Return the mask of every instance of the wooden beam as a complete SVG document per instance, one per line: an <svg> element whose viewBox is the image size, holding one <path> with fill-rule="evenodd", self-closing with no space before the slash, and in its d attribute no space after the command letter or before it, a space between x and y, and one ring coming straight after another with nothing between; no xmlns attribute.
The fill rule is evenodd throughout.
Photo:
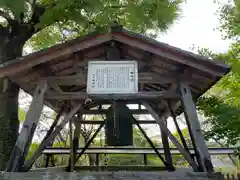
<svg viewBox="0 0 240 180"><path fill-rule="evenodd" d="M78 123L83 124L90 124L95 125L102 124L105 122L102 120L84 120L82 121L77 121ZM140 124L156 124L156 121L154 120L137 120L137 123Z"/></svg>
<svg viewBox="0 0 240 180"><path fill-rule="evenodd" d="M193 171L198 171L198 167L197 164L193 161L191 157L181 145L178 141L172 134L165 123L164 123L163 119L160 119L158 115L152 108L149 104L143 101L142 103L145 107L151 114L152 116L156 121L159 125L160 126L162 126L162 130L165 131L166 134L172 142L178 149L186 160L192 167L195 170Z"/></svg>
<svg viewBox="0 0 240 180"><path fill-rule="evenodd" d="M182 103L184 107L185 116L187 121L189 122L191 131L193 135L194 141L194 142L196 145L196 149L198 152L200 156L202 165L204 167L204 171L209 172L213 172L213 167L208 149L205 141L204 136L202 132L199 120L197 115L195 103L194 102L191 93L190 88L186 85L182 83L181 82L179 86L182 97Z"/></svg>
<svg viewBox="0 0 240 180"><path fill-rule="evenodd" d="M165 167L157 166L152 166L148 165L148 166L125 165L110 165L106 166L76 166L76 170L81 171L99 171L142 171L146 172L153 171L165 171L166 169ZM129 180L131 178L126 178L126 176L124 176L124 179L128 179ZM117 179L123 179L121 178L116 178L116 176L114 177ZM136 176L133 178L136 179ZM146 179L148 178L143 178ZM141 179L140 177L139 179Z"/></svg>
<svg viewBox="0 0 240 180"><path fill-rule="evenodd" d="M176 92L172 91L163 91L149 92L145 91L147 92L141 92L130 94L88 94L84 92L47 92L45 97L47 98L45 99L64 100L85 100L89 98L93 99L94 100L104 100L121 99L126 100L124 99L131 100L154 100L162 98L165 99L179 99L180 97Z"/></svg>
<svg viewBox="0 0 240 180"><path fill-rule="evenodd" d="M63 76L50 76L42 77L42 79L47 80L49 84L66 85L70 86L73 85L83 85L87 84L87 74L83 74L81 75ZM138 79L139 83L156 84L172 83L176 83L178 82L175 75L173 76L161 76L157 73L149 72L139 72L138 75ZM181 81L182 81L186 83L193 83L195 79L191 79L189 76L185 75L186 76L182 76Z"/></svg>
<svg viewBox="0 0 240 180"><path fill-rule="evenodd" d="M92 109L90 110L86 109L82 111L84 115L85 114L94 115L105 114L107 113L107 109L99 109L101 110L96 109ZM131 113L134 114L149 114L149 111L145 109L140 110L138 109L130 109Z"/></svg>
<svg viewBox="0 0 240 180"><path fill-rule="evenodd" d="M57 114L55 119L47 132L44 138L42 139L45 140L51 135L51 134L54 129L58 123L61 116L61 114L62 116L64 112L66 107L66 104L62 105L62 106Z"/></svg>
<svg viewBox="0 0 240 180"><path fill-rule="evenodd" d="M82 108L82 104L79 104L73 108L61 123L57 125L55 129L51 134L46 140L42 141L38 148L33 154L30 158L24 165L24 170L27 171L29 170L36 159L40 156L42 152L55 138L64 127L75 114Z"/></svg>
<svg viewBox="0 0 240 180"><path fill-rule="evenodd" d="M41 114L44 104L44 93L45 93L47 89L47 85L46 81L44 82L40 82L36 89L30 106L28 111L26 115L26 117L14 148L13 149L10 159L7 166L6 171L12 172L16 172L21 171L22 166L24 163L26 157L29 150L30 145L32 141L33 136L40 118Z"/></svg>

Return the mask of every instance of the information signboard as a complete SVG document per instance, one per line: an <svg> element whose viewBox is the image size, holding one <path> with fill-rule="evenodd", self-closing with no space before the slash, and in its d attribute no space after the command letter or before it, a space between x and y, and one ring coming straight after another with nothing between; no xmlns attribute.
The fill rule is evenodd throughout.
<svg viewBox="0 0 240 180"><path fill-rule="evenodd" d="M89 61L88 66L87 90L88 95L89 94L118 94L137 93L138 91L138 74L137 61Z"/></svg>

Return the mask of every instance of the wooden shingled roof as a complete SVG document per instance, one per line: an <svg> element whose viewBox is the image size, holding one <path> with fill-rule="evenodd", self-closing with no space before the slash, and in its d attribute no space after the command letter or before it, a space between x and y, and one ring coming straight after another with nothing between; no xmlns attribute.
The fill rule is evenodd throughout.
<svg viewBox="0 0 240 180"><path fill-rule="evenodd" d="M129 31L123 28L112 28L109 32L97 34L91 34L60 44L54 46L8 62L8 64L3 64L0 68L0 77L7 77L18 84L19 84L22 89L31 94L33 93L37 83L43 76L65 76L78 74L80 72L86 73L89 60L102 60L106 59L106 52L112 42L116 43L120 53L121 60L137 60L139 65L139 72L152 72L163 78L178 78L184 75L190 82L191 91L195 99L200 96L220 79L224 75L229 72L230 68L222 62L208 59L193 53L185 51L169 45ZM140 86L143 91L156 91L169 89L170 83L157 83L146 83ZM86 81L75 86L61 86L63 91L84 91L86 86ZM51 107L55 106L56 102L50 101ZM177 110L180 112L181 108Z"/></svg>

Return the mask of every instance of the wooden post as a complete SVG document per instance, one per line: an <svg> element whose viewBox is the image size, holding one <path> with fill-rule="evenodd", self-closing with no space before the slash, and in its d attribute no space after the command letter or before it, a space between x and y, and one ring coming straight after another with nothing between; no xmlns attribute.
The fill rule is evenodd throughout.
<svg viewBox="0 0 240 180"><path fill-rule="evenodd" d="M41 114L44 104L44 93L45 93L47 89L47 85L46 81L41 81L38 85L33 96L32 102L26 115L26 118L24 122L16 143L7 166L6 171L12 172L16 172L21 171L21 169L24 163L27 154L29 150L30 145L32 141L33 136L40 118Z"/></svg>
<svg viewBox="0 0 240 180"><path fill-rule="evenodd" d="M168 137L165 131L164 131L162 126L160 126L161 133L162 143L164 151L165 159L170 167L173 167L168 170L172 170L174 166L173 165L172 158L169 145ZM165 118L165 123L167 127L167 121Z"/></svg>
<svg viewBox="0 0 240 180"><path fill-rule="evenodd" d="M178 141L172 134L167 127L168 126L164 123L163 119L160 119L159 116L152 108L149 104L143 101L142 103L152 116L156 121L158 125L163 127L163 131L165 131L165 132L174 145L175 145L186 160L192 167L194 171L198 171L198 167L196 163L193 161L191 157L182 146Z"/></svg>
<svg viewBox="0 0 240 180"><path fill-rule="evenodd" d="M51 134L46 140L42 141L38 148L33 154L30 158L25 164L24 167L24 171L28 171L31 167L35 160L40 156L42 152L45 148L46 147L50 144L63 128L76 113L81 109L82 105L83 104L78 104L80 105L75 106L65 118L61 123L57 125L55 129Z"/></svg>
<svg viewBox="0 0 240 180"><path fill-rule="evenodd" d="M72 134L73 136L72 129L72 119L70 119L69 122L69 135L70 139L69 137L70 145L70 172L73 172L74 170L74 152L73 147L74 149L73 144L73 138Z"/></svg>
<svg viewBox="0 0 240 180"><path fill-rule="evenodd" d="M75 167L77 155L77 150L79 146L80 133L81 129L81 122L80 124L79 120L82 120L82 114L78 114L78 118L80 119L74 121L75 128L74 132L73 143L73 153L74 165Z"/></svg>
<svg viewBox="0 0 240 180"><path fill-rule="evenodd" d="M143 154L144 161L144 165L147 166L148 162L147 161L147 154Z"/></svg>
<svg viewBox="0 0 240 180"><path fill-rule="evenodd" d="M201 130L200 122L199 122L198 118L194 101L193 101L190 89L188 85L181 83L180 82L179 87L182 98L182 103L184 107L184 112L185 117L188 122L190 126L191 127L189 127L192 133L194 140L195 145L196 143L196 148L197 152L200 156L201 160L201 166L203 166L205 172L214 172L213 167L206 143L204 139L204 136Z"/></svg>
<svg viewBox="0 0 240 180"><path fill-rule="evenodd" d="M76 160L77 156L77 150L79 146L80 133L81 129L81 125L80 121L82 121L82 114L78 114L78 117L74 119L74 122L73 122L75 126L74 133L72 141L73 150L72 148L73 155L71 157L70 155L69 161L68 168L67 166L67 171L70 171L71 167L70 167L72 162L73 162L73 166L74 168L72 169L75 169Z"/></svg>
<svg viewBox="0 0 240 180"><path fill-rule="evenodd" d="M46 157L45 161L45 166L43 167L47 168L49 166L50 156L52 156L48 154L44 156Z"/></svg>

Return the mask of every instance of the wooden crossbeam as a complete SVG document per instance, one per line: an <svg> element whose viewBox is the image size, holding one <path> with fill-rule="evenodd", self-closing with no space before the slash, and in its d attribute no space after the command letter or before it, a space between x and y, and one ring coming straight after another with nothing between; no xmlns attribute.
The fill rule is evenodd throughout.
<svg viewBox="0 0 240 180"><path fill-rule="evenodd" d="M90 109L86 109L82 111L84 113L82 114L95 115L105 114L107 113L107 109L94 109L88 110ZM140 110L138 109L132 109L130 110L132 114L149 114L149 111L145 109Z"/></svg>
<svg viewBox="0 0 240 180"><path fill-rule="evenodd" d="M110 147L90 147L83 153L88 154L134 154L156 154L154 150L151 148L140 148L126 147L122 148L120 147L116 148ZM47 147L42 153L47 155L63 155L70 154L70 148L57 148ZM229 154L234 155L234 154L237 149L235 148L208 148L209 153L212 155L227 155ZM171 148L170 151L172 155L181 155L181 152L176 148ZM164 148L157 148L157 149L160 154L164 154ZM80 147L79 149L78 147L76 153L78 154L82 152L83 147ZM189 148L190 153L195 155L195 151L193 148Z"/></svg>
<svg viewBox="0 0 240 180"><path fill-rule="evenodd" d="M75 120L79 123L82 124L92 124L95 125L102 124L105 122L102 120L83 120L79 121ZM156 124L156 121L154 120L137 120L137 123L140 124Z"/></svg>
<svg viewBox="0 0 240 180"><path fill-rule="evenodd" d="M82 85L87 84L87 74L80 74L82 75L63 76L50 76L42 77L42 79L47 80L49 84L66 85ZM161 84L168 83L177 83L177 81L176 76L163 76L156 73L150 72L139 72L138 75L138 79L139 83ZM188 83L194 82L195 81L188 76L186 75L181 77L181 81Z"/></svg>
<svg viewBox="0 0 240 180"><path fill-rule="evenodd" d="M85 100L88 98L90 98L94 100L104 100L119 99L126 100L124 99L131 100L154 100L162 98L165 99L179 99L180 97L176 92L172 91L158 91L154 92L141 92L129 94L88 94L84 92L47 92L45 97L47 98L45 99L64 100Z"/></svg>

